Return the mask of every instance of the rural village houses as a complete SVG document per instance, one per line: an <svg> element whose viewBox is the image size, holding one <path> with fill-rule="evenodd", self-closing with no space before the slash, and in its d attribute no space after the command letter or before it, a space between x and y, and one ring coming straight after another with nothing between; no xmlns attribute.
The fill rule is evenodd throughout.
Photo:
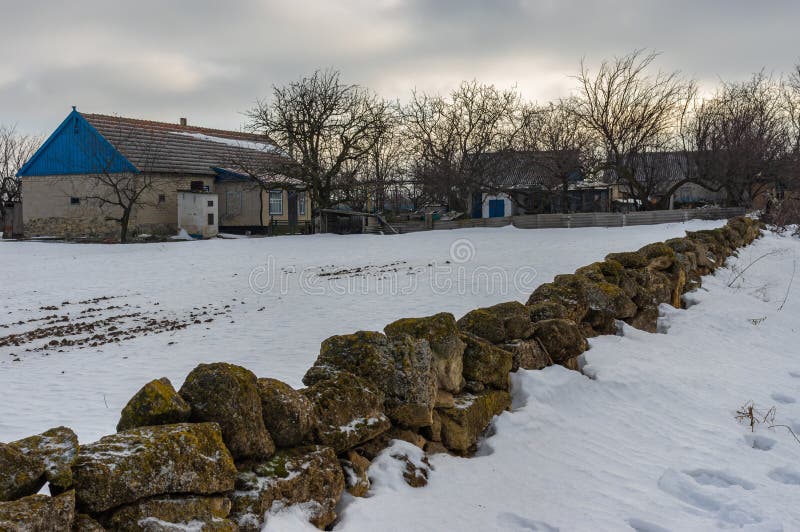
<svg viewBox="0 0 800 532"><path fill-rule="evenodd" d="M119 233L120 203L130 203L131 194L139 194L128 222L132 234L176 234L180 217L191 236L212 237L219 230L263 230L270 226L308 227L311 219L310 202L302 184L275 171L291 163L289 158L259 135L189 126L184 119L175 124L103 115L81 113L74 109L19 172L22 184L24 230L26 238L36 236L115 238Z"/></svg>

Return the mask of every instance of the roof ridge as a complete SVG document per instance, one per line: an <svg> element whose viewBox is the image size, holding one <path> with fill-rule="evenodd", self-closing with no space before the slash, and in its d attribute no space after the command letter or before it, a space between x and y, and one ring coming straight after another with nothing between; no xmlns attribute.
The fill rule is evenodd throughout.
<svg viewBox="0 0 800 532"><path fill-rule="evenodd" d="M266 141L272 143L271 139L263 135L240 131L212 128L201 126L174 124L176 123L127 117L116 115L110 115L99 113L87 113L79 112L83 117L89 120L94 119L106 119L123 121L129 123L155 127L173 129L177 132L184 131L189 132L225 134L250 137L254 140Z"/></svg>

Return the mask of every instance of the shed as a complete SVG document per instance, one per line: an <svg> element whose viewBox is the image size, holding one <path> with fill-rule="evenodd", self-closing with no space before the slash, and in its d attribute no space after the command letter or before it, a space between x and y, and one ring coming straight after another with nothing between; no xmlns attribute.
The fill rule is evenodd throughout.
<svg viewBox="0 0 800 532"><path fill-rule="evenodd" d="M203 239L215 237L218 233L218 196L215 192L185 191L178 191L178 228L186 231L192 238Z"/></svg>

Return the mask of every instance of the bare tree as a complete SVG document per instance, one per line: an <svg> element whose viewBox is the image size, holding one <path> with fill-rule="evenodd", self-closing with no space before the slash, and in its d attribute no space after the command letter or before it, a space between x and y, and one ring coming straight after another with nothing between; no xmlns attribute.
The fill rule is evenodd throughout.
<svg viewBox="0 0 800 532"><path fill-rule="evenodd" d="M699 183L711 189L724 191L727 203L734 205L751 205L753 198L764 192L769 185L785 177L790 159L791 147L790 122L787 118L780 84L761 71L747 81L739 83L725 83L715 96L703 102L697 109L692 130Z"/></svg>
<svg viewBox="0 0 800 532"><path fill-rule="evenodd" d="M297 162L291 169L291 176L296 177L307 185L315 209L330 208L336 194L340 174L347 165L364 158L374 147L386 126L388 103L370 91L357 85L344 84L338 71L317 71L310 76L282 87L273 86L272 98L258 102L248 113L251 129L266 134L267 138Z"/></svg>
<svg viewBox="0 0 800 532"><path fill-rule="evenodd" d="M655 192L667 200L689 177L665 185L659 192L637 178L636 165L642 154L668 150L674 147L678 129L696 92L694 82L681 77L679 72L662 72L650 73L651 65L658 55L638 50L627 55L603 62L596 74L592 74L583 60L578 74L579 92L574 111L583 126L596 134L603 144L606 167L644 208L649 208Z"/></svg>
<svg viewBox="0 0 800 532"><path fill-rule="evenodd" d="M550 195L551 211L556 212L567 212L569 208L569 187L577 174L585 175L591 172L594 162L592 158L595 151L595 135L583 126L575 110L577 103L575 99L565 99L539 106L535 105L526 106L522 113L522 126L515 143L515 150L537 153L536 164L541 168L542 180L540 186L544 192Z"/></svg>
<svg viewBox="0 0 800 532"><path fill-rule="evenodd" d="M17 132L15 126L0 126L0 221L3 220L4 212L3 206L7 202L15 202L21 200L21 191L20 182L16 175L22 167L41 145L41 138L36 136L21 134Z"/></svg>
<svg viewBox="0 0 800 532"><path fill-rule="evenodd" d="M429 197L447 202L450 208L466 210L469 197L480 189L485 163L484 155L490 152L509 149L520 127L519 112L519 95L516 89L501 90L492 85L481 84L474 80L462 84L447 97L414 92L411 101L403 110L406 133L419 161L417 170Z"/></svg>

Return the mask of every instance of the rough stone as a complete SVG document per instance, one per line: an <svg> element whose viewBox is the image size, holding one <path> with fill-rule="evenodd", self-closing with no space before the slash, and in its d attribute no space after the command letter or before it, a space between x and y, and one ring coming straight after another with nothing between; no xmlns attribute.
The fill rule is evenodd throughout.
<svg viewBox="0 0 800 532"><path fill-rule="evenodd" d="M405 335L415 338L427 340L433 356L433 368L436 376L438 388L454 393L460 392L462 387L462 358L464 347L455 319L451 313L440 313L432 316L420 318L407 318L395 321L385 327L384 332L389 339L396 339Z"/></svg>
<svg viewBox="0 0 800 532"><path fill-rule="evenodd" d="M646 267L648 263L648 258L637 252L622 252L618 253L613 253L606 255L605 260L608 261L614 261L622 265L623 268L630 269L637 269Z"/></svg>
<svg viewBox="0 0 800 532"><path fill-rule="evenodd" d="M589 309L585 293L585 284L590 281L584 275L567 274L556 276L553 282L543 284L536 288L527 303L529 307L546 301L560 304L565 310L564 317L578 323L582 321Z"/></svg>
<svg viewBox="0 0 800 532"><path fill-rule="evenodd" d="M301 392L312 402L318 422L316 428L316 438L319 443L331 447L338 453L354 447L388 430L391 424L383 411L383 396L371 382L347 372L340 372L331 378L317 383Z"/></svg>
<svg viewBox="0 0 800 532"><path fill-rule="evenodd" d="M345 483L347 491L352 495L356 497L365 497L367 494L371 485L367 472L371 462L366 458L351 450L346 453L344 457L340 461L344 475Z"/></svg>
<svg viewBox="0 0 800 532"><path fill-rule="evenodd" d="M517 341L499 346L512 354L512 367L511 371L517 371L518 369L535 370L542 369L553 364L552 361L536 339L531 340Z"/></svg>
<svg viewBox="0 0 800 532"><path fill-rule="evenodd" d="M278 447L294 447L309 443L316 422L313 405L308 398L287 384L275 379L259 378L258 383L264 423L273 440Z"/></svg>
<svg viewBox="0 0 800 532"><path fill-rule="evenodd" d="M136 428L100 438L97 442L82 446L73 469L74 482L79 508L91 512L100 512L147 497L171 493L212 494L232 489L237 474L231 454L224 445L220 428L216 423L184 423Z"/></svg>
<svg viewBox="0 0 800 532"><path fill-rule="evenodd" d="M226 363L199 364L190 372L180 390L180 394L192 408L191 422L217 422L222 430L224 442L235 459L256 459L269 457L275 450L275 445L265 427L262 415L261 402L256 376L250 371L242 367Z"/></svg>
<svg viewBox="0 0 800 532"><path fill-rule="evenodd" d="M494 416L499 414L511 406L511 398L508 392L496 390L490 390L477 395L466 394L457 398L456 407L436 410L441 417L441 432L442 442L449 450L461 454L466 454L472 449L480 435L489 424Z"/></svg>
<svg viewBox="0 0 800 532"><path fill-rule="evenodd" d="M0 443L0 501L8 501L34 494L43 486L46 480L44 476L46 468L44 462L31 456L27 456L17 448L11 445Z"/></svg>
<svg viewBox="0 0 800 532"><path fill-rule="evenodd" d="M545 300L530 304L526 307L528 308L531 321L533 323L547 319L565 318L567 314L566 308L562 304L552 301Z"/></svg>
<svg viewBox="0 0 800 532"><path fill-rule="evenodd" d="M532 325L530 311L526 306L518 302L514 301L474 310L468 313L457 322L460 329L465 332L470 333L494 343L499 343L511 340L529 338L532 331Z"/></svg>
<svg viewBox="0 0 800 532"><path fill-rule="evenodd" d="M434 371L433 356L427 340L413 338L405 334L391 341L382 333L361 331L350 335L334 336L323 341L320 354L314 365L302 379L305 384L310 385L332 376L341 371L347 371L371 382L385 394L385 412L395 423L410 427L419 427L429 425L437 394L437 379Z"/></svg>
<svg viewBox="0 0 800 532"><path fill-rule="evenodd" d="M464 333L462 339L466 346L464 353L464 378L467 380L480 382L487 386L497 389L509 390L509 375L513 365L513 355L509 352L502 349L476 336Z"/></svg>
<svg viewBox="0 0 800 532"><path fill-rule="evenodd" d="M231 501L223 496L189 496L167 496L144 499L114 510L105 521L109 529L119 532L164 532L180 530L201 530L205 532L236 532L238 528L232 521L226 519L231 509Z"/></svg>
<svg viewBox="0 0 800 532"><path fill-rule="evenodd" d="M50 493L56 495L72 487L72 466L76 459L79 447L77 435L71 429L62 426L51 429L43 433L22 439L9 444L22 452L25 456L41 462L44 466L45 472L45 478L49 483Z"/></svg>
<svg viewBox="0 0 800 532"><path fill-rule="evenodd" d="M270 460L247 467L239 473L236 483L236 489L232 495L233 506L231 517L243 532L260 530L263 524L263 516L275 506L286 506L305 503L312 511L310 522L321 529L331 524L336 518L335 508L345 487L345 479L335 452L330 447L309 446L290 449L279 450Z"/></svg>
<svg viewBox="0 0 800 532"><path fill-rule="evenodd" d="M118 431L144 426L171 424L185 422L189 420L191 413L191 408L175 390L168 378L161 378L145 384L130 400L123 409L117 427Z"/></svg>
<svg viewBox="0 0 800 532"><path fill-rule="evenodd" d="M539 321L535 324L534 335L554 363L560 364L579 355L588 349L588 343L580 329L573 321L561 319Z"/></svg>
<svg viewBox="0 0 800 532"><path fill-rule="evenodd" d="M72 526L72 532L106 532L106 529L97 521L92 517L87 514L76 514Z"/></svg>
<svg viewBox="0 0 800 532"><path fill-rule="evenodd" d="M11 502L0 502L0 529L4 532L46 532L71 531L75 515L75 491L69 491L55 497L51 497L44 495L31 495Z"/></svg>

